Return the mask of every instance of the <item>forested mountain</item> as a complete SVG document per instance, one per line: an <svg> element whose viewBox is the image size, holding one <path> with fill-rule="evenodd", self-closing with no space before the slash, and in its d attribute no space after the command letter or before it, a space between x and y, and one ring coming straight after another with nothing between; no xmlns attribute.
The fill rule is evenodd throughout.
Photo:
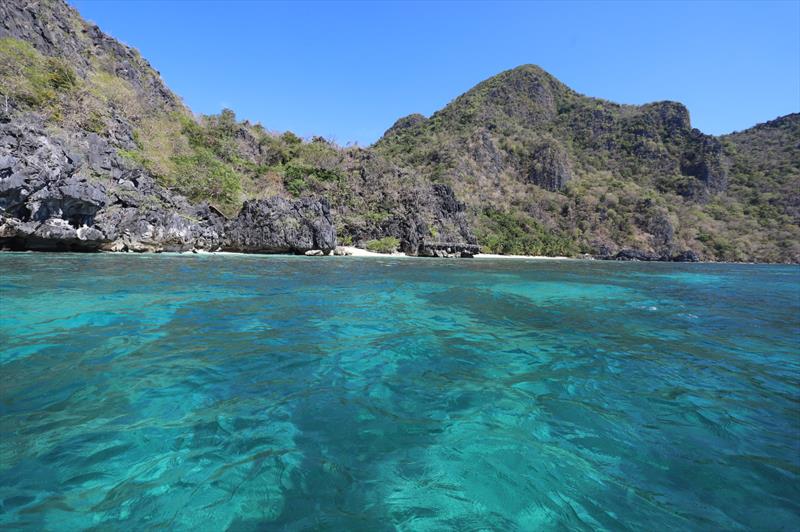
<svg viewBox="0 0 800 532"><path fill-rule="evenodd" d="M0 244L15 249L227 249L251 251L331 250L337 242L428 255L468 255L480 248L490 252L632 258L800 262L800 115L792 114L735 134L715 138L692 128L686 107L673 101L636 106L622 105L578 94L536 66L524 65L482 82L429 118L416 114L398 120L374 146L342 148L320 137L304 140L289 132L277 133L238 118L231 109L214 116L195 116L164 84L155 70L134 50L109 37L60 0L32 2L12 0L0 6Z"/></svg>
<svg viewBox="0 0 800 532"><path fill-rule="evenodd" d="M666 257L690 248L709 260L797 260L800 247L797 212L800 183L800 115L793 114L741 133L716 138L691 127L688 110L677 102L659 102L640 106L622 105L578 94L536 66L527 65L502 73L475 87L429 118L417 114L398 120L376 145L375 150L436 180L451 184L459 197L467 201L470 219L482 245L496 252L564 254L587 252L606 256L628 247Z"/></svg>

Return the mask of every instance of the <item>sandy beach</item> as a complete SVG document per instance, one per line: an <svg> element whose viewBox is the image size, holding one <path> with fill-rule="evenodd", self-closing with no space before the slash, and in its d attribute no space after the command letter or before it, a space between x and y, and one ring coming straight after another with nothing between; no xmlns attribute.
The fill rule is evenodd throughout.
<svg viewBox="0 0 800 532"><path fill-rule="evenodd" d="M485 254L481 253L476 255L472 258L479 259L524 259L547 260L579 260L569 257L557 256L553 257L549 256L504 255L496 254ZM350 256L363 257L395 257L410 258L405 253L397 252L390 254L385 254L373 252L353 246L341 246Z"/></svg>

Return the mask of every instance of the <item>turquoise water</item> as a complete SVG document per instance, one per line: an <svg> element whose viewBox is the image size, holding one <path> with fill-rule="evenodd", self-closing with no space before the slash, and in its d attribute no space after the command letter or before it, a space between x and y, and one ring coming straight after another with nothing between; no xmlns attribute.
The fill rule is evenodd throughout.
<svg viewBox="0 0 800 532"><path fill-rule="evenodd" d="M800 268L787 266L632 264L625 263L222 256L0 254L0 526L36 530L123 529L228 530L697 530L720 529L797 530L800 525Z"/></svg>

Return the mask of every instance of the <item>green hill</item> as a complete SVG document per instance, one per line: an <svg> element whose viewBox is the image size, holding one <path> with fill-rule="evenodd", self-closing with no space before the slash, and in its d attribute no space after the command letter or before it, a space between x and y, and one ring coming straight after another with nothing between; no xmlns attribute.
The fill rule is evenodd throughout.
<svg viewBox="0 0 800 532"><path fill-rule="evenodd" d="M19 127L42 123L49 135L72 148L78 160L93 161L92 142L97 137L112 147L124 167L143 172L169 193L186 197L191 203L208 202L229 217L236 214L245 200L276 196L326 198L331 205L340 242L362 245L391 242L409 253L429 253L433 249L479 244L487 252L524 254L613 256L626 249L643 258L669 258L691 249L704 260L800 262L800 119L796 113L719 139L692 128L687 108L677 102L660 102L639 106L623 105L578 94L535 65L524 65L486 80L428 118L418 114L399 119L372 148L342 148L322 138L302 139L290 132L272 132L261 125L239 120L231 109L214 116L195 116L165 85L158 74L137 51L109 37L60 0L30 3L14 0L0 6L0 118ZM89 164L93 180L119 181L115 165Z"/></svg>
<svg viewBox="0 0 800 532"><path fill-rule="evenodd" d="M797 261L800 256L800 229L797 217L800 171L798 115L791 115L740 133L716 139L691 127L688 110L677 102L660 102L639 106L623 105L579 95L536 66L524 65L484 81L427 119L417 114L398 120L375 146L375 151L436 181L450 184L469 207L469 217L482 245L493 252L609 255L627 247L662 256L692 249L708 260Z"/></svg>

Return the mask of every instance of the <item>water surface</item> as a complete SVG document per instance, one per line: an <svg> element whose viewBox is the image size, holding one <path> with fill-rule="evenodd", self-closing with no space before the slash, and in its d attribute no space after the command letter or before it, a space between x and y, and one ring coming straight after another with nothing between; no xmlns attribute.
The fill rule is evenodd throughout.
<svg viewBox="0 0 800 532"><path fill-rule="evenodd" d="M638 264L582 262L224 256L0 254L0 526L34 530L187 529L200 530L610 530L721 529L798 530L800 524L800 268L787 266Z"/></svg>

